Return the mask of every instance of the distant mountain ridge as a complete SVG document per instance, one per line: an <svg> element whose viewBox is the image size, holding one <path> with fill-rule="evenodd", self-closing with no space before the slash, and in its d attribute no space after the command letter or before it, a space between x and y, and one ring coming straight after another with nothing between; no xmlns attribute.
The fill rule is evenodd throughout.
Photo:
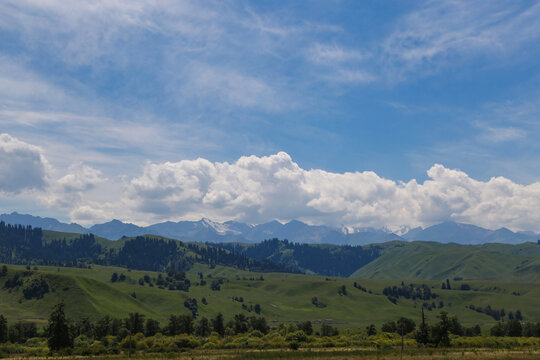
<svg viewBox="0 0 540 360"><path fill-rule="evenodd" d="M489 243L499 243L516 244L531 241L535 242L538 237L535 233L517 232L515 233L505 227L495 230L490 230L469 224L464 224L452 222L443 222L443 223L431 226L425 229L419 228L412 229L401 237L411 241L415 240L422 241L433 241L441 243L448 243L469 244L473 245Z"/></svg>
<svg viewBox="0 0 540 360"><path fill-rule="evenodd" d="M87 228L75 223L71 223L69 224L60 222L56 219L47 217L42 217L25 214L18 214L17 212L13 212L9 214L0 214L0 221L4 221L6 224L10 224L14 225L19 224L30 225L33 227L39 227L46 230L84 234L91 232Z"/></svg>
<svg viewBox="0 0 540 360"><path fill-rule="evenodd" d="M370 228L348 228L340 229L319 225L310 225L297 220L293 220L284 224L275 220L270 222L257 225L252 225L234 221L219 223L206 218L196 221L163 222L144 227L118 220L114 220L87 228L75 223L67 224L52 218L45 218L14 213L0 215L0 220L10 224L23 224L50 230L82 234L91 233L108 239L115 240L125 236L158 235L179 240L221 243L239 242L248 243L258 243L266 239L276 238L287 239L293 242L303 243L347 245L361 245L399 240L404 241L424 240L445 243L471 244L498 243L516 244L530 241L536 242L539 236L531 232L513 232L508 229L489 230L474 225L446 222L425 228L415 228L400 236L394 233L384 230Z"/></svg>

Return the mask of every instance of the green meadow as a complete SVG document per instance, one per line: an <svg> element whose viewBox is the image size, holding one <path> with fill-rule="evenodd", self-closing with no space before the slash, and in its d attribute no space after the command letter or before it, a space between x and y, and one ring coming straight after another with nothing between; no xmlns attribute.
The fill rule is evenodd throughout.
<svg viewBox="0 0 540 360"><path fill-rule="evenodd" d="M197 299L199 315L210 318L222 312L227 319L240 312L250 316L256 314L247 310L259 303L262 315L267 319L270 326L293 322L309 320L315 323L327 322L339 328L362 329L371 324L379 325L403 316L419 321L423 301L399 298L395 304L382 294L384 287L401 285L402 280L380 279L340 278L294 274L249 272L221 266L211 267L196 263L186 274L192 283L189 291L161 289L156 286L140 285L138 280L146 275L155 279L160 273L145 271L129 270L124 268L93 265L89 268L50 267L46 266L31 267L29 278L43 277L49 285L50 291L40 299L26 299L19 288L7 289L4 282L17 272L29 271L23 265L8 265L8 275L0 280L0 313L7 317L9 321L29 321L45 324L54 305L63 300L66 305L67 315L75 320L86 316L96 320L105 315L120 318L127 317L129 313L137 312L159 321L164 327L170 314L190 314L184 303L187 298ZM469 309L469 305L503 309L507 312L520 310L525 321L540 322L540 288L539 283L468 280L457 281L450 279L452 290L441 290L441 280L403 280L404 284L427 285L438 296L427 303L435 303L436 307L431 311L426 311L427 320L434 322L441 309L458 317L464 326L480 325L485 332L496 323L495 319L485 314ZM124 281L111 282L111 277L114 272L127 276ZM220 278L223 283L219 291L212 291L210 284ZM314 297L327 306L319 308L312 303ZM459 290L462 284L468 284L471 290ZM354 287L355 282L367 291L363 291ZM200 273L207 283L201 286ZM347 294L340 294L343 285ZM242 297L242 302L233 299ZM204 297L208 305L203 304Z"/></svg>

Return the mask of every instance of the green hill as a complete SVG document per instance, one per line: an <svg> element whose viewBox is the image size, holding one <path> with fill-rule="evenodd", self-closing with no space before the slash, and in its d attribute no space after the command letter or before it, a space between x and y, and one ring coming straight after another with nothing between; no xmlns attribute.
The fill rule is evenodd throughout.
<svg viewBox="0 0 540 360"><path fill-rule="evenodd" d="M446 244L431 242L409 242L397 241L361 246L349 246L306 244L300 244L273 239L256 244L227 243L214 245L236 252L240 252L258 260L267 260L309 274L313 274L359 278L404 279L442 279L458 277L468 279L540 282L540 245L532 243L525 243L517 245L497 244L474 245Z"/></svg>
<svg viewBox="0 0 540 360"><path fill-rule="evenodd" d="M432 242L416 242L408 243L398 242L385 244L385 248L381 252L381 256L355 271L350 277L355 278L410 279L440 279L453 278L532 282L540 282L540 246L532 243L526 243L518 245L488 244L479 246L471 245L443 244Z"/></svg>
<svg viewBox="0 0 540 360"><path fill-rule="evenodd" d="M21 320L45 323L52 306L62 300L66 303L68 315L76 319L86 316L96 319L104 315L115 317L125 317L131 312L138 312L158 320L165 326L169 314L187 314L191 312L184 306L185 299L192 298L197 300L199 316L213 317L220 311L228 318L237 313L255 315L252 307L259 303L263 315L274 325L283 322L310 320L316 322L327 321L341 327L363 327L372 323L377 325L404 316L418 320L421 306L425 302L434 309L427 311L428 318L434 321L439 311L444 310L459 317L466 326L479 324L485 329L495 324L495 319L485 314L469 309L470 304L482 308L489 305L494 309L505 309L506 313L519 309L527 321L540 321L540 288L535 284L480 281L466 281L472 290L465 291L458 290L464 281L451 281L453 290L441 290L441 281L412 281L416 286L427 285L438 297L428 300L414 300L401 297L393 304L383 293L384 287L401 286L401 281L391 280L330 278L297 274L270 273L266 274L243 271L228 267L217 266L213 269L206 265L197 264L186 274L191 283L189 291L170 290L147 284L140 285L138 281L146 275L155 280L160 273L94 265L91 269L39 266L37 270L27 270L25 266L8 265L8 275L0 278L0 314L7 316L10 321ZM23 292L32 279L45 279L50 290L40 298L26 299ZM22 286L8 288L5 283L17 274L24 274ZM223 282L219 291L212 291L211 282L220 278ZM124 281L110 282L111 276L115 272L126 276ZM313 296L326 307L318 307L313 304ZM346 288L346 295L340 295L339 291L344 284ZM206 282L201 286L200 273ZM207 300L207 305L203 304L202 298ZM354 282L364 290L355 287ZM441 301L444 307L438 308Z"/></svg>

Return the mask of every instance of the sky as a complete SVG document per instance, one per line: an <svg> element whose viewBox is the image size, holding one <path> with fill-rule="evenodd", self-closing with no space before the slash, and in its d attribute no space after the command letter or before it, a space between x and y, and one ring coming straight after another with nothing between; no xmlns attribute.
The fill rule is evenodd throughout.
<svg viewBox="0 0 540 360"><path fill-rule="evenodd" d="M5 0L0 3L0 212L17 211L90 225L116 219L144 225L162 221L197 220L204 216L217 221L236 220L251 223L297 219L313 224L401 229L452 220L487 227L540 232L540 3L533 1L191 1L93 0L73 2L58 0Z"/></svg>

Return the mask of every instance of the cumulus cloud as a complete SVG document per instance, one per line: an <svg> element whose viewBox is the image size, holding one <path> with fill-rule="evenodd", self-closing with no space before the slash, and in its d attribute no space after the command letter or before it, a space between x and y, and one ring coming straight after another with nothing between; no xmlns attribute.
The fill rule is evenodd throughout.
<svg viewBox="0 0 540 360"><path fill-rule="evenodd" d="M24 142L7 134L0 134L0 192L11 193L18 193L24 190L41 189L45 187L47 179L47 171L48 165L41 149L33 145Z"/></svg>
<svg viewBox="0 0 540 360"><path fill-rule="evenodd" d="M465 172L446 168L437 164L427 171L429 178L422 185L413 179L407 182L398 182L384 178L371 171L359 172L333 173L318 169L305 170L300 167L284 151L274 155L261 157L252 156L242 157L233 163L214 163L204 159L156 164L148 163L145 167L143 174L130 182L128 191L135 202L135 211L159 218L193 218L207 216L222 220L233 219L257 223L274 219L288 220L298 218L309 222L340 226L388 226L396 229L404 225L427 225L449 220L473 223L492 228L506 226L515 229L528 229L539 230L540 183L523 186L500 176L484 182L470 178Z"/></svg>
<svg viewBox="0 0 540 360"><path fill-rule="evenodd" d="M50 182L50 188L40 196L41 201L49 205L58 208L71 210L80 206L88 206L87 199L85 201L84 195L88 193L92 190L99 184L104 183L106 180L100 171L82 163L78 163L70 166L66 174L60 178Z"/></svg>
<svg viewBox="0 0 540 360"><path fill-rule="evenodd" d="M473 179L464 172L435 164L427 171L428 179L421 184L414 179L407 182L386 179L371 171L336 173L318 169L302 169L285 151L269 156L244 156L233 162L212 162L203 158L173 162L156 163L148 162L139 176L108 179L97 169L82 163L73 164L63 175L53 178L40 148L2 133L0 137L0 192L22 196L35 189L41 203L50 208L64 211L75 221L85 224L107 221L114 217L145 224L167 220L196 219L207 217L221 221L234 219L251 223L260 223L276 219L285 221L299 219L310 223L334 226L366 226L399 229L405 226L425 226L449 220L475 224L489 228L507 227L516 230L540 231L540 182L522 185L500 176L484 181Z"/></svg>

